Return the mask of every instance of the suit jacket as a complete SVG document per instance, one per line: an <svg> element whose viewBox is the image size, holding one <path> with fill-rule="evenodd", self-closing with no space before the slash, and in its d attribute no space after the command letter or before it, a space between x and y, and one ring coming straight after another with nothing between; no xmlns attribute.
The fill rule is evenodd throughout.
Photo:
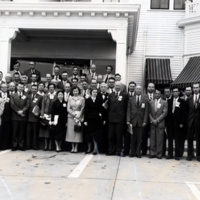
<svg viewBox="0 0 200 200"><path fill-rule="evenodd" d="M148 93L143 96L146 98L149 102L150 100L148 94ZM155 100L155 94L153 92L153 100Z"/></svg>
<svg viewBox="0 0 200 200"><path fill-rule="evenodd" d="M162 99L160 99L160 107L159 109L158 107L156 112L155 105L155 100L149 102L149 114L150 122L151 124L153 120L157 120L158 122L158 128L163 128L164 130L165 126L165 119L168 113L168 105L167 101L165 101Z"/></svg>
<svg viewBox="0 0 200 200"><path fill-rule="evenodd" d="M84 116L84 121L87 121L85 122L92 120L101 120L101 118L99 114L101 114L103 118L102 109L102 102L100 98L96 98L95 102L94 103L91 97L89 97L89 98L85 100Z"/></svg>
<svg viewBox="0 0 200 200"><path fill-rule="evenodd" d="M128 94L129 98L131 98L136 95L135 91L132 97L129 90ZM144 95L143 96L144 98Z"/></svg>
<svg viewBox="0 0 200 200"><path fill-rule="evenodd" d="M109 94L108 103L108 119L110 123L125 123L126 121L126 116L128 101L128 94L120 91L120 93L116 99L115 94L116 93Z"/></svg>
<svg viewBox="0 0 200 200"><path fill-rule="evenodd" d="M30 103L27 95L24 92L21 98L19 96L17 91L16 93L15 93L11 95L10 102L12 110L12 115L11 119L15 121L26 121L27 119L27 113L29 106ZM21 111L22 109L23 113L25 116L23 117L18 114L17 111Z"/></svg>
<svg viewBox="0 0 200 200"><path fill-rule="evenodd" d="M64 85L63 81L59 81L61 82L58 82L57 87L57 89L65 91L64 90ZM69 83L67 80L66 83Z"/></svg>
<svg viewBox="0 0 200 200"><path fill-rule="evenodd" d="M60 75L58 75L58 81L61 81L62 80L62 76ZM56 80L56 75L52 75L52 79Z"/></svg>
<svg viewBox="0 0 200 200"><path fill-rule="evenodd" d="M182 99L180 98L179 97L177 103L178 101L179 107L178 104L175 108L174 113L172 113L173 105L174 98L172 98L168 100L168 114L167 119L168 117L167 123L169 123L165 125L176 127L179 127L180 125L181 124L185 126L186 124L186 102Z"/></svg>
<svg viewBox="0 0 200 200"><path fill-rule="evenodd" d="M137 102L137 97L136 95L131 98L129 98L128 106L127 111L127 122L130 122L132 125L134 127L138 125L141 128L143 123L147 124L148 120L148 103L147 99L143 96L141 94L141 97L140 102L138 107Z"/></svg>
<svg viewBox="0 0 200 200"><path fill-rule="evenodd" d="M122 83L122 86L121 91L123 92L127 92L126 85Z"/></svg>
<svg viewBox="0 0 200 200"><path fill-rule="evenodd" d="M91 96L90 91L90 89L87 89L86 92L85 99L87 99ZM81 89L81 93L80 96L84 97L83 92L85 90Z"/></svg>
<svg viewBox="0 0 200 200"><path fill-rule="evenodd" d="M92 74L90 73L87 74L87 79L90 84L92 78ZM95 75L93 78L97 80L97 78L98 74L96 72Z"/></svg>
<svg viewBox="0 0 200 200"><path fill-rule="evenodd" d="M107 83L110 77L111 79L111 77L115 78L115 75L113 74L109 74L108 77L107 82L106 82L107 74L103 75L103 82L105 82Z"/></svg>
<svg viewBox="0 0 200 200"><path fill-rule="evenodd" d="M31 76L32 74L31 69L29 69L23 72L25 73L23 74L27 75L28 79L28 83L31 83L32 79L31 81ZM37 77L37 82L40 82L41 80L41 75L40 71L39 71L35 69L35 72L38 78Z"/></svg>
<svg viewBox="0 0 200 200"><path fill-rule="evenodd" d="M10 121L11 119L11 112L12 112L10 104L10 96L8 92L7 93L7 99L4 99L4 109L3 113L1 117L2 121ZM0 98L2 98L2 94L0 91Z"/></svg>
<svg viewBox="0 0 200 200"><path fill-rule="evenodd" d="M200 103L198 100L197 107L195 110L194 100L193 102L194 97L193 95L187 99L187 125L189 128L193 126L196 128L200 128Z"/></svg>
<svg viewBox="0 0 200 200"><path fill-rule="evenodd" d="M57 98L56 94L55 94L53 99L50 99L49 94L45 94L43 97L42 101L41 116L43 116L45 114L50 115L52 111L53 102L57 100Z"/></svg>
<svg viewBox="0 0 200 200"><path fill-rule="evenodd" d="M40 95L36 93L35 97L34 98L33 100L32 98L32 94L29 94L28 96L30 104L28 112L28 122L39 122L39 118L40 114L38 117L33 114L32 112L33 108L37 105L40 109L41 111L42 99L43 99L41 95L40 97Z"/></svg>

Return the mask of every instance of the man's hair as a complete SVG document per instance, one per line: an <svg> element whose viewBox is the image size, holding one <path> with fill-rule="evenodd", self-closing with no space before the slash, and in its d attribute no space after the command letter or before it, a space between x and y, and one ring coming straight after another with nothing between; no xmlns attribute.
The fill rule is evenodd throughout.
<svg viewBox="0 0 200 200"><path fill-rule="evenodd" d="M84 73L83 73L80 75L85 77L88 76Z"/></svg>
<svg viewBox="0 0 200 200"><path fill-rule="evenodd" d="M166 90L170 90L170 88L168 87L166 87L165 86L164 91Z"/></svg>
<svg viewBox="0 0 200 200"><path fill-rule="evenodd" d="M20 63L19 62L15 62L13 66L19 64L20 67Z"/></svg>
<svg viewBox="0 0 200 200"><path fill-rule="evenodd" d="M115 77L118 76L122 77L121 76L118 72L116 75L115 73Z"/></svg>
<svg viewBox="0 0 200 200"><path fill-rule="evenodd" d="M115 82L115 78L114 77L110 77L109 80L110 82L110 80L114 80Z"/></svg>
<svg viewBox="0 0 200 200"><path fill-rule="evenodd" d="M179 92L181 90L176 86L175 85L172 89L173 92L174 89L178 89Z"/></svg>
<svg viewBox="0 0 200 200"><path fill-rule="evenodd" d="M76 78L72 78L71 81L72 83L75 79L78 83L78 79Z"/></svg>
<svg viewBox="0 0 200 200"><path fill-rule="evenodd" d="M96 81L97 84L97 80L93 78L92 80L91 78L91 82L94 81Z"/></svg>
<svg viewBox="0 0 200 200"><path fill-rule="evenodd" d="M106 69L109 67L110 67L112 71L113 69L114 68L110 65L108 65L107 64Z"/></svg>
<svg viewBox="0 0 200 200"><path fill-rule="evenodd" d="M134 81L130 81L132 82L129 82L129 86L131 84L135 84L136 87L136 83Z"/></svg>
<svg viewBox="0 0 200 200"><path fill-rule="evenodd" d="M63 71L62 74L67 73L68 75L68 72L67 71Z"/></svg>
<svg viewBox="0 0 200 200"><path fill-rule="evenodd" d="M54 69L57 68L59 68L60 70L60 66L56 65L55 64Z"/></svg>

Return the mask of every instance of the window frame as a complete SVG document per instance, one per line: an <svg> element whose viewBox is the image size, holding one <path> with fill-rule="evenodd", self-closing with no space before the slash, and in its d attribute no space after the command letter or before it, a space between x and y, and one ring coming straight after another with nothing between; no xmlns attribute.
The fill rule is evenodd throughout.
<svg viewBox="0 0 200 200"><path fill-rule="evenodd" d="M173 10L185 10L185 8L181 9L182 8L175 8L175 1L177 0L174 0Z"/></svg>

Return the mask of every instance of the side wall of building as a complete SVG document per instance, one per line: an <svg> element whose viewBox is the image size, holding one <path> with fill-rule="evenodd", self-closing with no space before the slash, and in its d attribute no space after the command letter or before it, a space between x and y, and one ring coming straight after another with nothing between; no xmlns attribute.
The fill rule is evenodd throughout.
<svg viewBox="0 0 200 200"><path fill-rule="evenodd" d="M145 62L146 58L168 58L170 59L172 75L173 81L184 67L183 59L184 45L184 29L177 27L177 21L183 18L186 12L182 10L177 11L173 10L150 10L150 5L149 0L134 0L134 3L141 4L141 10L140 15L139 26L136 45L135 49L132 54L128 56L128 74L127 83L134 80L137 84L144 85L145 81L144 74L145 76Z"/></svg>

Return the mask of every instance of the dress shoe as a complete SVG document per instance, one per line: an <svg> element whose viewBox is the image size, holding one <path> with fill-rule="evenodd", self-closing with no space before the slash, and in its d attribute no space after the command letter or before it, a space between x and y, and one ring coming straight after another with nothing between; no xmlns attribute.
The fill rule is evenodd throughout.
<svg viewBox="0 0 200 200"><path fill-rule="evenodd" d="M156 157L157 156L151 155L148 157L151 159Z"/></svg>
<svg viewBox="0 0 200 200"><path fill-rule="evenodd" d="M27 150L23 147L19 147L19 150L23 151Z"/></svg>
<svg viewBox="0 0 200 200"><path fill-rule="evenodd" d="M44 148L43 151L48 151L48 148Z"/></svg>
<svg viewBox="0 0 200 200"><path fill-rule="evenodd" d="M16 151L17 149L17 147L13 147L12 150L12 151Z"/></svg>
<svg viewBox="0 0 200 200"><path fill-rule="evenodd" d="M157 155L157 159L162 159L162 157L158 157Z"/></svg>
<svg viewBox="0 0 200 200"><path fill-rule="evenodd" d="M192 157L187 157L187 161L192 161Z"/></svg>
<svg viewBox="0 0 200 200"><path fill-rule="evenodd" d="M196 158L198 159L196 160L200 162L200 158Z"/></svg>
<svg viewBox="0 0 200 200"><path fill-rule="evenodd" d="M177 161L181 159L179 157L175 157L175 161L176 159Z"/></svg>
<svg viewBox="0 0 200 200"><path fill-rule="evenodd" d="M134 154L129 154L129 157L134 157Z"/></svg>
<svg viewBox="0 0 200 200"><path fill-rule="evenodd" d="M38 149L39 148L34 148L32 149L37 151Z"/></svg>
<svg viewBox="0 0 200 200"><path fill-rule="evenodd" d="M116 156L120 156L122 154L118 152L115 153Z"/></svg>
<svg viewBox="0 0 200 200"><path fill-rule="evenodd" d="M171 156L167 156L166 159L173 159L175 157Z"/></svg>
<svg viewBox="0 0 200 200"><path fill-rule="evenodd" d="M194 155L192 155L192 158L196 158L196 156Z"/></svg>
<svg viewBox="0 0 200 200"><path fill-rule="evenodd" d="M141 158L141 155L136 155L137 158Z"/></svg>
<svg viewBox="0 0 200 200"><path fill-rule="evenodd" d="M97 155L97 152L94 152L91 154L96 155Z"/></svg>

